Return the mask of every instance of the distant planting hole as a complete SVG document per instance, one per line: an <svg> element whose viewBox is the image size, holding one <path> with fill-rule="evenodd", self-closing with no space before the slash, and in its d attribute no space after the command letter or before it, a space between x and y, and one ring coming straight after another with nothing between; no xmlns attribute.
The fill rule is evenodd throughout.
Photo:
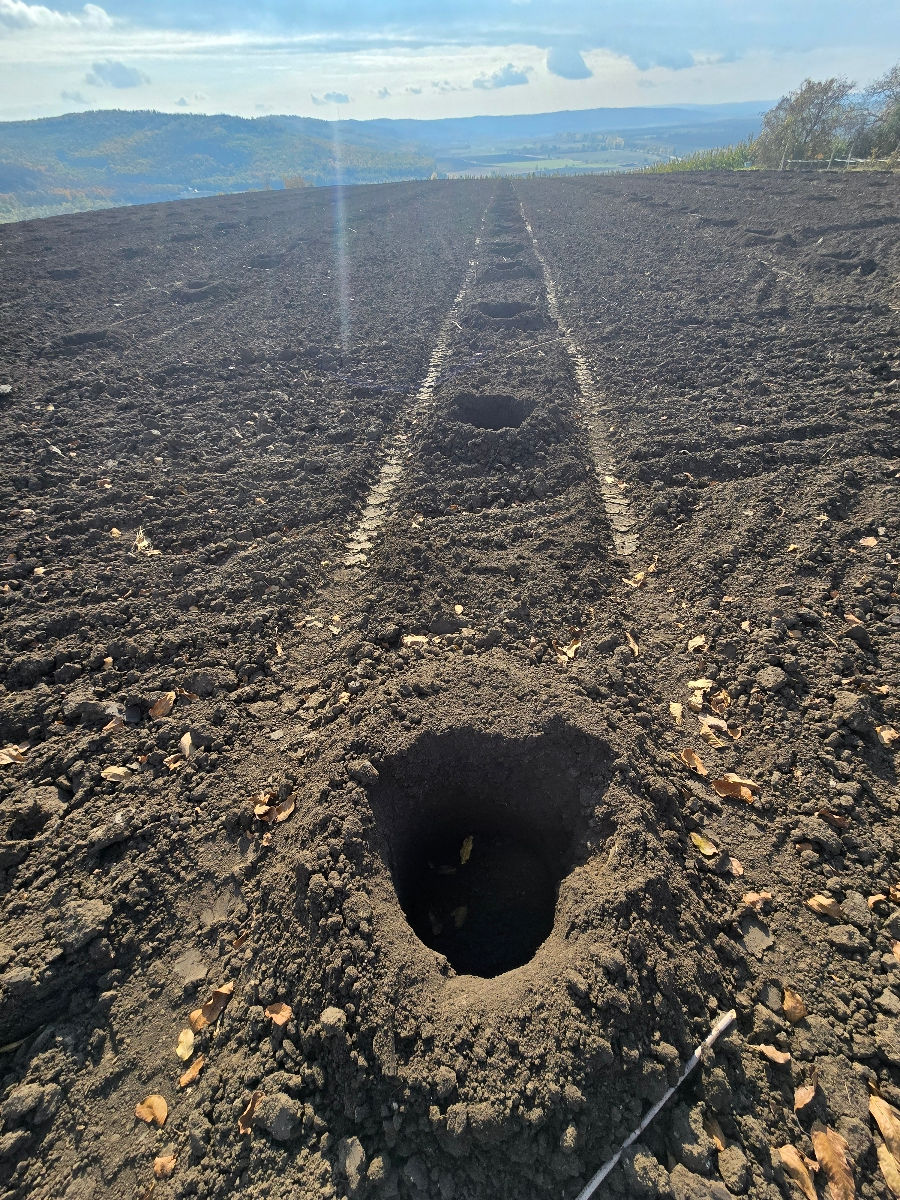
<svg viewBox="0 0 900 1200"><path fill-rule="evenodd" d="M461 422L479 428L497 431L521 426L534 407L516 396L501 394L484 394L462 393L455 397L451 415Z"/></svg>
<svg viewBox="0 0 900 1200"><path fill-rule="evenodd" d="M484 315L493 319L507 319L519 316L529 311L533 306L519 302L482 302L477 305L478 310Z"/></svg>
<svg viewBox="0 0 900 1200"><path fill-rule="evenodd" d="M609 779L609 747L561 724L552 734L515 740L462 728L440 735L424 735L413 749L381 765L379 781L370 792L384 854L400 906L419 941L444 956L457 973L491 978L529 962L553 929L560 883L584 854L587 814L603 796Z"/></svg>

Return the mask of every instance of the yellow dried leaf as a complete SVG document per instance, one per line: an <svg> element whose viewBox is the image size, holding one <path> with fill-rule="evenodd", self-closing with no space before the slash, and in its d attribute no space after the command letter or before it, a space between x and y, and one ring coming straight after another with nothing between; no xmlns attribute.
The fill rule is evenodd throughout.
<svg viewBox="0 0 900 1200"><path fill-rule="evenodd" d="M135 1116L149 1124L156 1124L158 1128L164 1126L168 1113L167 1103L163 1096L153 1093L135 1107Z"/></svg>
<svg viewBox="0 0 900 1200"><path fill-rule="evenodd" d="M276 1002L266 1007L265 1011L265 1015L272 1020L275 1025L280 1027L285 1025L292 1018L292 1007L282 1002Z"/></svg>
<svg viewBox="0 0 900 1200"><path fill-rule="evenodd" d="M676 725L680 726L683 718L683 704L675 702L669 702L669 711Z"/></svg>
<svg viewBox="0 0 900 1200"><path fill-rule="evenodd" d="M243 1135L251 1133L252 1127L253 1116L257 1106L263 1095L262 1091L254 1091L245 1109L238 1118L238 1125L239 1133Z"/></svg>
<svg viewBox="0 0 900 1200"><path fill-rule="evenodd" d="M121 766L106 766L101 772L101 776L108 781L119 783L124 782L131 778L131 772L128 768Z"/></svg>
<svg viewBox="0 0 900 1200"><path fill-rule="evenodd" d="M703 1118L703 1125L706 1132L715 1144L717 1150L721 1152L727 1148L727 1141L724 1133L717 1119L713 1115L709 1114Z"/></svg>
<svg viewBox="0 0 900 1200"><path fill-rule="evenodd" d="M26 761L24 752L18 746L10 745L0 750L0 765L22 764Z"/></svg>
<svg viewBox="0 0 900 1200"><path fill-rule="evenodd" d="M704 742L713 748L721 748L727 745L716 733L711 722L718 720L714 718L712 719L700 720L699 735Z"/></svg>
<svg viewBox="0 0 900 1200"><path fill-rule="evenodd" d="M179 741L179 748L183 756L187 759L195 752L196 748L191 735L190 730L183 735Z"/></svg>
<svg viewBox="0 0 900 1200"><path fill-rule="evenodd" d="M849 623L856 626L861 626L865 623L853 614L845 612L844 615L844 619Z"/></svg>
<svg viewBox="0 0 900 1200"><path fill-rule="evenodd" d="M703 835L697 832L690 832L690 839L699 852L705 857L713 857L719 854L719 850L714 843Z"/></svg>
<svg viewBox="0 0 900 1200"><path fill-rule="evenodd" d="M468 835L463 841L460 851L460 861L461 865L466 865L470 859L474 843L474 839L473 835Z"/></svg>
<svg viewBox="0 0 900 1200"><path fill-rule="evenodd" d="M744 875L744 868L742 863L736 857L729 857L729 864L733 875L740 877Z"/></svg>
<svg viewBox="0 0 900 1200"><path fill-rule="evenodd" d="M199 1075L205 1064L205 1056L199 1054L189 1068L179 1077L179 1087L185 1088L195 1081Z"/></svg>
<svg viewBox="0 0 900 1200"><path fill-rule="evenodd" d="M745 620L740 623L740 627L744 632L749 633L751 629L750 620Z"/></svg>
<svg viewBox="0 0 900 1200"><path fill-rule="evenodd" d="M787 1064L791 1061L791 1056L788 1052L779 1050L776 1046L769 1044L762 1044L757 1047L762 1055L771 1062L776 1065L782 1066Z"/></svg>
<svg viewBox="0 0 900 1200"><path fill-rule="evenodd" d="M716 681L703 677L695 680L688 681L686 685L688 689L703 692L710 691L714 686Z"/></svg>
<svg viewBox="0 0 900 1200"><path fill-rule="evenodd" d="M754 802L753 789L757 787L752 781L747 781L731 773L726 773L722 777L712 780L711 784L716 794L723 798L739 799L749 803Z"/></svg>
<svg viewBox="0 0 900 1200"><path fill-rule="evenodd" d="M454 610L455 614L459 616L462 615L464 610L462 605L458 604L454 604Z"/></svg>
<svg viewBox="0 0 900 1200"><path fill-rule="evenodd" d="M792 1145L786 1145L778 1149L778 1153L786 1173L799 1188L806 1200L819 1200L809 1171L801 1155Z"/></svg>
<svg viewBox="0 0 900 1200"><path fill-rule="evenodd" d="M794 1095L794 1111L799 1112L809 1104L814 1098L817 1088L817 1080L814 1073L809 1083L796 1087Z"/></svg>
<svg viewBox="0 0 900 1200"><path fill-rule="evenodd" d="M896 1161L900 1164L900 1113L880 1096L872 1095L869 1100L869 1110L877 1124L887 1147Z"/></svg>
<svg viewBox="0 0 900 1200"><path fill-rule="evenodd" d="M192 1030L196 1033L216 1021L232 997L235 985L232 981L224 984L214 990L209 1000L189 1015L189 1022Z"/></svg>
<svg viewBox="0 0 900 1200"><path fill-rule="evenodd" d="M843 920L843 912L838 902L832 897L821 894L817 894L806 901L806 906L818 915L827 916L837 921Z"/></svg>
<svg viewBox="0 0 900 1200"><path fill-rule="evenodd" d="M195 1044L195 1038L194 1031L190 1028L185 1028L180 1032L175 1052L179 1059L184 1062L188 1061L193 1053Z"/></svg>
<svg viewBox="0 0 900 1200"><path fill-rule="evenodd" d="M768 891L754 892L745 893L742 897L742 904L758 912L762 911L772 899L772 893Z"/></svg>
<svg viewBox="0 0 900 1200"><path fill-rule="evenodd" d="M888 898L886 894L882 893L878 893L867 897L867 905L871 911L879 904L887 901Z"/></svg>
<svg viewBox="0 0 900 1200"><path fill-rule="evenodd" d="M707 647L707 640L705 635L699 634L701 635L696 635L689 639L687 646L688 651L698 651Z"/></svg>
<svg viewBox="0 0 900 1200"><path fill-rule="evenodd" d="M797 992L789 988L784 988L783 1009L786 1017L791 1024L795 1024L803 1020L807 1015L808 1011L805 1003Z"/></svg>
<svg viewBox="0 0 900 1200"><path fill-rule="evenodd" d="M700 759L690 747L684 747L679 756L682 762L699 775L704 776L708 776L708 770Z"/></svg>
<svg viewBox="0 0 900 1200"><path fill-rule="evenodd" d="M866 536L858 540L859 544L867 548L873 548L878 546L878 538L873 536Z"/></svg>
<svg viewBox="0 0 900 1200"><path fill-rule="evenodd" d="M180 769L184 764L186 760L180 753L174 753L166 757L165 757L163 761L170 771L174 771Z"/></svg>
<svg viewBox="0 0 900 1200"><path fill-rule="evenodd" d="M294 797L290 796L274 806L275 816L274 818L276 823L286 822L295 811L296 805Z"/></svg>
<svg viewBox="0 0 900 1200"><path fill-rule="evenodd" d="M162 718L168 715L172 710L176 701L176 693L173 691L167 691L160 696L151 707L149 711L149 715L156 719Z"/></svg>
<svg viewBox="0 0 900 1200"><path fill-rule="evenodd" d="M876 1149L878 1161L882 1174L889 1189L894 1196L900 1197L900 1167L884 1143L878 1142Z"/></svg>
<svg viewBox="0 0 900 1200"><path fill-rule="evenodd" d="M629 646L635 658L639 657L640 650L637 642L631 633L626 630L625 635Z"/></svg>
<svg viewBox="0 0 900 1200"><path fill-rule="evenodd" d="M900 732L894 727L884 725L876 727L877 735L883 746L890 748L900 739Z"/></svg>
<svg viewBox="0 0 900 1200"><path fill-rule="evenodd" d="M814 1122L811 1131L811 1137L816 1157L825 1174L828 1184L828 1195L831 1200L855 1200L855 1186L847 1155L848 1146L845 1140L836 1130L825 1126L820 1122Z"/></svg>
<svg viewBox="0 0 900 1200"><path fill-rule="evenodd" d="M731 695L724 689L722 689L713 695L710 700L710 707L721 716L725 713L731 703Z"/></svg>
<svg viewBox="0 0 900 1200"><path fill-rule="evenodd" d="M153 1168L154 1174L158 1180L168 1178L174 1173L176 1158L173 1154L166 1156L161 1156L154 1159Z"/></svg>
<svg viewBox="0 0 900 1200"><path fill-rule="evenodd" d="M120 530L116 527L112 527L109 532L111 537L114 539L119 539L122 535Z"/></svg>

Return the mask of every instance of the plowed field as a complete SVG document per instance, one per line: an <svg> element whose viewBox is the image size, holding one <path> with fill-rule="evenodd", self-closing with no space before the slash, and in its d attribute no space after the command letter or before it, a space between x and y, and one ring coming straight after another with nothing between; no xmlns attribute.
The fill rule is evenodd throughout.
<svg viewBox="0 0 900 1200"><path fill-rule="evenodd" d="M596 1192L596 1196L774 1200L799 1196L778 1149L844 1142L859 1198L886 1196L870 1094L900 1107L900 868L897 855L900 646L900 196L896 176L756 174L417 183L227 197L6 225L0 233L0 604L0 1187L3 1200L203 1197L571 1200L640 1123L723 1012L738 1019Z"/></svg>

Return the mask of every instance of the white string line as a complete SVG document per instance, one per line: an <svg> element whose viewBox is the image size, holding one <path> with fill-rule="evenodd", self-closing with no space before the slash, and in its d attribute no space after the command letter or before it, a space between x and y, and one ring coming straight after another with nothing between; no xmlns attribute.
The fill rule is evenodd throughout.
<svg viewBox="0 0 900 1200"><path fill-rule="evenodd" d="M636 1141L671 1098L702 1059L703 1055L732 1024L736 1018L736 1010L730 1010L719 1018L706 1038L695 1050L684 1066L677 1081L646 1114L639 1125L628 1137L617 1152L604 1164L577 1196L575 1200L589 1200L600 1184L609 1174L618 1163L623 1153Z"/></svg>

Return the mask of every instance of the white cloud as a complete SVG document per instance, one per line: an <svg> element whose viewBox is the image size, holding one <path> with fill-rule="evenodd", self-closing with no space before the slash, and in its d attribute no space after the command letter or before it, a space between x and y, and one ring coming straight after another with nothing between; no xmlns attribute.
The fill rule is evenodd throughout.
<svg viewBox="0 0 900 1200"><path fill-rule="evenodd" d="M350 102L350 97L345 92L329 91L320 96L311 93L312 102L316 105L335 104L346 104Z"/></svg>
<svg viewBox="0 0 900 1200"><path fill-rule="evenodd" d="M86 4L80 13L66 13L41 5L27 3L23 0L0 0L0 28L19 29L109 29L113 23L112 19L103 8L95 4Z"/></svg>
<svg viewBox="0 0 900 1200"><path fill-rule="evenodd" d="M514 66L512 62L508 62L505 66L496 70L488 75L482 75L473 80L473 87L481 89L493 89L526 84L529 82L528 74L529 68L519 68Z"/></svg>
<svg viewBox="0 0 900 1200"><path fill-rule="evenodd" d="M141 86L151 82L148 76L138 69L117 61L108 60L104 62L96 62L92 64L92 69L85 77L84 82L95 87L111 87L119 89L124 89Z"/></svg>

